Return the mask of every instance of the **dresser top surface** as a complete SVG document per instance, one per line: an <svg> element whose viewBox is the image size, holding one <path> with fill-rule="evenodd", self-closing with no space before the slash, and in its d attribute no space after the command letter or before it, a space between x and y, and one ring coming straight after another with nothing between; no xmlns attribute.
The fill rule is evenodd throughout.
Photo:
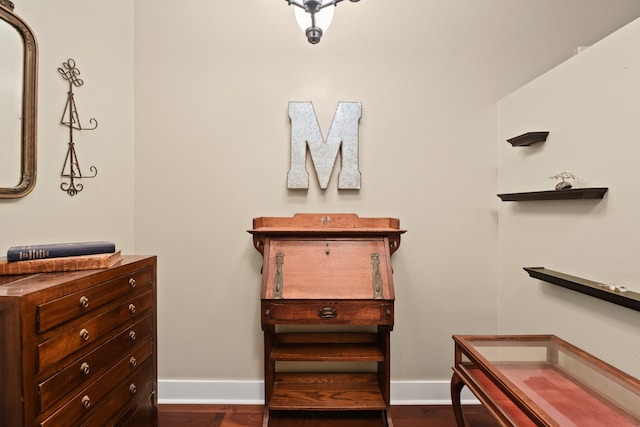
<svg viewBox="0 0 640 427"><path fill-rule="evenodd" d="M61 272L49 273L36 273L32 274L0 276L0 297L19 297L40 291L72 281L95 276L100 280L109 280L111 276L115 277L121 274L126 274L126 271L153 265L156 258L155 256L131 255L125 255L122 261L111 267L103 269L85 270Z"/></svg>

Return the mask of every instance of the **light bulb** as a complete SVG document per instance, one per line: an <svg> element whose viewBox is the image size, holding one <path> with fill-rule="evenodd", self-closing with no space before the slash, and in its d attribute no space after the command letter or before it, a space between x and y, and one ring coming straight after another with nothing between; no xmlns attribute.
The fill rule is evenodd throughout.
<svg viewBox="0 0 640 427"><path fill-rule="evenodd" d="M316 26L322 29L325 34L332 20L334 12L335 6L329 6L319 11L315 14ZM311 19L311 15L303 10L302 8L295 7L294 9L296 20L303 33L306 33L306 30L312 26Z"/></svg>

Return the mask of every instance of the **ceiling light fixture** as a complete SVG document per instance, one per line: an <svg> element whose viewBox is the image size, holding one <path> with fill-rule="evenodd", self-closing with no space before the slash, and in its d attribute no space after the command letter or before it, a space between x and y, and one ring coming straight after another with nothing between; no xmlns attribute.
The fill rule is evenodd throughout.
<svg viewBox="0 0 640 427"><path fill-rule="evenodd" d="M319 43L323 34L323 26L326 32L326 30L331 22L333 15L333 9L326 9L330 6L335 6L343 0L305 0L301 2L293 0L285 0L289 5L293 5L297 7L295 10L298 23L305 34L309 43L314 44ZM352 2L357 2L360 0L349 0Z"/></svg>

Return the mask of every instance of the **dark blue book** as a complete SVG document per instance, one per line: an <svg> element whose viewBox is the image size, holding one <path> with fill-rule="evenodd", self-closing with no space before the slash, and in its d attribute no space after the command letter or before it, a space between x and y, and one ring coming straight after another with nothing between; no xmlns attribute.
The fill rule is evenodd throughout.
<svg viewBox="0 0 640 427"><path fill-rule="evenodd" d="M30 260L52 258L74 256L88 255L115 252L115 243L104 241L93 241L91 242L84 242L64 243L16 246L10 247L7 252L7 261L9 262Z"/></svg>

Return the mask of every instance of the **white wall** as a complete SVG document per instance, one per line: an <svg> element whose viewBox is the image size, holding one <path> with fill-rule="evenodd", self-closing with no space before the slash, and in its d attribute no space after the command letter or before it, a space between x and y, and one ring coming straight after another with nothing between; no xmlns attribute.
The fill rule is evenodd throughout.
<svg viewBox="0 0 640 427"><path fill-rule="evenodd" d="M502 203L499 210L499 332L504 333L554 333L637 377L640 376L640 314L636 311L530 278L521 268L527 266L539 266L607 284L622 285L640 293L636 264L640 253L640 230L636 224L640 207L640 155L638 118L640 114L640 100L637 89L640 85L640 21L636 21L508 96L499 103L500 126L498 147L499 157L499 192L552 190L555 182L546 178L568 169L580 178L574 187L609 187L603 200ZM546 143L526 148L513 148L504 140L525 132L547 129L550 133Z"/></svg>
<svg viewBox="0 0 640 427"><path fill-rule="evenodd" d="M496 102L504 95L569 57L577 46L591 44L640 12L638 2L618 2L615 9L606 1L575 2L567 1L406 1L401 8L391 2L345 2L336 9L334 22L319 45L309 46L284 1L225 2L192 1L179 4L164 0L135 1L136 250L159 254L160 305L159 336L160 377L166 380L260 380L262 376L262 341L259 319L260 256L253 248L248 230L255 216L288 216L298 212L354 212L364 216L397 216L408 231L394 259L397 303L395 328L392 338L392 380L443 381L450 377L453 333L494 333L497 329L497 233ZM359 192L337 192L335 175L326 191L319 190L314 178L308 192L286 191L290 130L287 114L288 101L313 101L325 134L338 101L362 101L364 110L360 128L362 188Z"/></svg>
<svg viewBox="0 0 640 427"><path fill-rule="evenodd" d="M30 1L16 0L15 12L27 22L35 34L39 49L38 103L37 179L34 191L22 199L0 199L0 252L13 245L91 240L112 240L125 252L133 252L133 22L133 4L128 1L107 2L76 0ZM68 84L58 73L57 69L69 58L74 58L84 80L84 86L74 89L75 99L83 126L89 126L89 118L96 118L99 128L90 132L74 132L75 147L83 174L90 174L89 167L94 165L98 171L97 178L84 180L84 190L72 198L59 187L63 181L60 176L66 156L69 138L68 129L59 124L67 98Z"/></svg>
<svg viewBox="0 0 640 427"><path fill-rule="evenodd" d="M31 25L40 43L38 182L33 192L21 200L0 200L0 250L22 243L102 239L115 240L124 251L159 255L159 367L161 380L259 381L262 377L262 345L258 313L260 258L246 232L255 216L291 215L297 212L354 212L364 216L395 216L408 231L394 259L397 322L392 338L392 377L394 381L438 382L446 390L452 359L451 333L494 333L498 327L497 218L498 214L496 148L496 100L569 57L576 46L589 45L640 14L640 3L630 0L582 0L486 0L407 0L401 5L381 1L343 2L336 10L334 22L319 46L308 46L285 2L276 0L175 2L164 0L102 2L95 0L15 1L17 10ZM362 191L337 192L335 175L327 191L320 191L314 179L308 192L286 191L289 135L288 101L313 101L325 133L338 101L362 101L363 115L360 128ZM99 119L99 128L82 136L77 146L82 167L97 166L98 177L85 183L84 192L72 198L58 188L68 139L59 122L67 91L56 70L69 56L76 60L86 84L75 93L81 117Z"/></svg>

